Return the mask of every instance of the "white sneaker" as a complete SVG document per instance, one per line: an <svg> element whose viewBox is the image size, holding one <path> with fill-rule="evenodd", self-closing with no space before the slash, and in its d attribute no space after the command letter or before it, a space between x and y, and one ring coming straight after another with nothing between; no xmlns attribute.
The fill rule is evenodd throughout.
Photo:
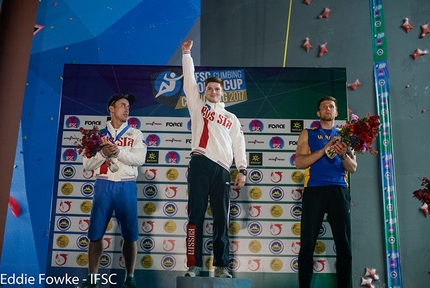
<svg viewBox="0 0 430 288"><path fill-rule="evenodd" d="M227 267L215 267L215 277L224 278L232 278L232 276L228 271Z"/></svg>
<svg viewBox="0 0 430 288"><path fill-rule="evenodd" d="M185 274L184 276L189 277L195 277L200 275L201 267L195 266L191 266Z"/></svg>

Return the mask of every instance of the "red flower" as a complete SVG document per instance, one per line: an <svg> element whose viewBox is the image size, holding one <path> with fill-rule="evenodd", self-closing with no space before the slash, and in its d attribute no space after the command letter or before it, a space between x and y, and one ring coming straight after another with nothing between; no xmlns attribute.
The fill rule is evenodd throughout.
<svg viewBox="0 0 430 288"><path fill-rule="evenodd" d="M380 130L380 124L379 119L381 118L377 115L372 115L368 114L368 117L359 118L357 115L353 114L351 110L349 110L349 116L345 124L338 127L340 136L342 141L359 153L363 153L367 151L373 155L378 153L371 147L375 139L378 135Z"/></svg>
<svg viewBox="0 0 430 288"><path fill-rule="evenodd" d="M420 180L422 181L421 186L425 186L425 188L419 189L414 191L413 193L413 197L416 198L423 203L430 204L430 182L428 178L424 177Z"/></svg>
<svg viewBox="0 0 430 288"><path fill-rule="evenodd" d="M368 142L370 139L369 135L367 133L363 132L361 132L359 136L360 141L364 142Z"/></svg>

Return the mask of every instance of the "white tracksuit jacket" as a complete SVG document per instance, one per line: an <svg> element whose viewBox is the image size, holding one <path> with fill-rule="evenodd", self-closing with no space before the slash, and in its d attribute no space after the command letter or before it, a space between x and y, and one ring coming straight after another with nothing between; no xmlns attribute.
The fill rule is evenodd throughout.
<svg viewBox="0 0 430 288"><path fill-rule="evenodd" d="M218 103L204 102L201 98L194 74L194 64L190 53L183 53L183 60L184 91L186 96L187 105L191 116L192 138L192 152L197 152L204 155L224 168L229 171L234 159L235 165L238 169L245 169L247 166L247 162L245 150L245 141L240 122L234 114L227 111L224 103Z"/></svg>
<svg viewBox="0 0 430 288"><path fill-rule="evenodd" d="M119 149L119 154L111 157L118 166L119 170L113 173L106 166L100 167L105 163L106 158L100 150L95 156L89 158L83 157L83 166L87 171L95 170L98 179L104 179L117 182L120 181L136 180L138 175L138 166L144 165L147 149L147 147L141 131L131 127L115 142ZM106 125L108 130L114 139L127 125L125 122L119 129L114 129L109 120Z"/></svg>

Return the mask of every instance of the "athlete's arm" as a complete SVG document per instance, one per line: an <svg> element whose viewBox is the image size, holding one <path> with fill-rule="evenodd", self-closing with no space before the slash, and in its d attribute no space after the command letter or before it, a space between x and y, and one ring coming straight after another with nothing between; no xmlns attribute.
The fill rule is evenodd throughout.
<svg viewBox="0 0 430 288"><path fill-rule="evenodd" d="M296 150L296 155L295 164L297 168L301 169L305 169L313 164L325 155L325 149L330 146L331 146L334 140L329 141L324 147L324 148L316 151L310 154L310 148L308 142L308 133L307 129L301 131L301 133L298 140L298 144Z"/></svg>

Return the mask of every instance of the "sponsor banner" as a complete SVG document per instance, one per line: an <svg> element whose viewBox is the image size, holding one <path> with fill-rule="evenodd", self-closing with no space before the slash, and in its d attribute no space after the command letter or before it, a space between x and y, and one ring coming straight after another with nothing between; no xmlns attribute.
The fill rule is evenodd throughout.
<svg viewBox="0 0 430 288"><path fill-rule="evenodd" d="M264 256L258 257L249 256L247 257L235 257L230 259L230 267L234 266L233 267L233 272L251 272L274 273L294 273L298 272L298 261L297 257L268 256ZM336 258L314 258L314 273L336 273L335 266Z"/></svg>
<svg viewBox="0 0 430 288"><path fill-rule="evenodd" d="M152 199L156 201L176 201L181 200L188 201L187 190L187 184L179 184L175 183L169 184L147 183L137 183L138 193L138 200L149 201Z"/></svg>
<svg viewBox="0 0 430 288"><path fill-rule="evenodd" d="M295 162L296 154L291 152L287 152L283 153L279 151L280 152L264 152L263 155L263 162L266 167L289 167L296 168L295 166Z"/></svg>
<svg viewBox="0 0 430 288"><path fill-rule="evenodd" d="M249 169L248 174L248 180L247 184L253 185L258 184L290 184L295 185L303 183L304 175L303 171L299 170L275 169ZM157 182L161 181L164 182L168 181L181 182L186 182L187 167L164 167L156 166L152 167L146 166L139 167L139 174L137 180L139 182ZM90 181L96 179L97 170L86 171L82 165L61 164L60 166L59 177L60 181L71 180L77 180Z"/></svg>
<svg viewBox="0 0 430 288"><path fill-rule="evenodd" d="M191 158L190 154L191 150L154 150L153 148L149 147L146 157L146 163L155 164L171 164L175 165L179 164L184 166L187 165ZM75 149L70 147L71 148L61 148L61 163L73 163L82 164L83 154L79 154ZM189 146L189 144L186 145Z"/></svg>
<svg viewBox="0 0 430 288"><path fill-rule="evenodd" d="M187 166L191 158L190 154L190 150L185 151L183 150L160 150L159 153L159 164L181 165L186 166ZM151 151L147 152L151 154Z"/></svg>
<svg viewBox="0 0 430 288"><path fill-rule="evenodd" d="M268 150L270 149L282 151L289 150L296 150L297 145L298 135L267 135L249 134L245 134L245 138L247 150Z"/></svg>
<svg viewBox="0 0 430 288"><path fill-rule="evenodd" d="M166 218L163 219L159 218L152 218L151 214L156 208L156 203L148 202L145 208L147 217L139 217L138 221L139 225L139 230L140 236L159 235L174 236L185 237L186 233L186 226L188 222L187 219L176 219L174 220ZM213 227L212 221L205 221L204 226L204 232L208 235L212 235Z"/></svg>
<svg viewBox="0 0 430 288"><path fill-rule="evenodd" d="M303 129L315 126L315 111L307 105L295 105L296 100L285 96L290 81L275 81L268 96L276 105L266 113L270 118L260 119L248 118L258 114L261 102L259 81L266 83L267 79L278 79L279 71L265 70L252 72L259 76L245 84L245 69L213 68L198 68L195 75L202 94L205 79L211 75L223 78L226 92L223 101L229 106L243 102L252 97L253 102L244 109L232 108L240 121L244 132L249 163L246 187L238 189L231 185L230 195L231 203L230 210L231 222L229 227L230 243L230 269L235 272L296 273L298 269L297 259L300 246L300 231L301 201L303 194L303 171L295 168L295 154L298 136ZM129 112L142 116L130 116L127 124L143 132L148 148L145 164L138 169L137 187L138 195L138 227L139 231L137 269L159 271L186 271L187 193L187 167L190 159L191 139L191 124L183 91L182 71L180 67L146 67L130 66L129 69L144 69L144 79L139 79L138 90L143 97L138 97ZM81 157L74 149L76 144L83 137L79 129L104 128L109 117L90 115L101 108L106 109L106 95L92 96L79 94L72 102L67 98L63 98L60 114L61 120L57 153L56 178L52 211L49 259L56 270L62 267L68 271L87 270L88 264L87 250L89 242L86 235L89 227L94 184L98 170L84 171ZM101 259L101 268L122 270L124 266L121 250L122 237L116 219L112 218L103 237L104 253ZM334 273L335 249L329 224L323 221L315 251L315 273ZM203 225L204 245L203 249L204 269L213 275L212 241L213 231L212 211L208 206ZM73 77L64 80L64 92L72 89L77 73L72 73ZM334 89L333 83L328 83L326 95L333 95L333 89L345 93L344 80L340 89ZM310 102L309 91L301 90L300 101ZM238 172L233 164L230 174L232 183ZM141 87L145 80L149 89L142 94ZM82 85L88 79L84 76L74 85ZM346 100L338 99L343 105L341 111L346 111ZM132 93L136 93L134 88L122 88ZM281 70L282 74L289 75L289 71ZM127 72L124 79L130 79ZM75 64L67 69L75 69ZM335 121L340 125L345 121Z"/></svg>
<svg viewBox="0 0 430 288"><path fill-rule="evenodd" d="M297 257L273 256L259 256L230 257L230 269L234 272L253 272L276 273L294 273L298 271L298 262ZM136 270L142 270L146 269L153 270L178 271L186 271L186 259L184 255L166 254L149 254L139 252L137 257ZM55 267L87 268L88 264L88 256L86 252L70 251L58 251L54 250L52 254L51 266ZM121 253L104 252L101 257L100 268L105 269L124 269L124 260ZM335 273L335 258L331 257L323 258L319 257L314 259L314 273ZM210 256L203 256L203 262L204 264L203 271L213 271L214 267L212 265L213 258Z"/></svg>
<svg viewBox="0 0 430 288"><path fill-rule="evenodd" d="M188 149L190 154L191 150L191 133L144 133L148 149L168 148L181 149Z"/></svg>
<svg viewBox="0 0 430 288"><path fill-rule="evenodd" d="M251 185L260 184L268 184L272 185L285 184L290 184L294 185L303 184L304 176L304 171L296 169L290 169L272 168L274 169L266 168L261 169L253 168L249 168L248 171L247 183Z"/></svg>
<svg viewBox="0 0 430 288"><path fill-rule="evenodd" d="M99 169L89 171L85 170L81 164L76 165L68 164L61 164L60 166L59 173L58 177L60 181L63 180L81 180L85 181L94 180L96 179L96 174L98 173Z"/></svg>
<svg viewBox="0 0 430 288"><path fill-rule="evenodd" d="M248 183L240 189L235 188L233 184L231 187L230 196L232 203L246 201L246 202L253 201L261 202L262 201L282 201L297 202L301 201L303 194L303 187L297 186L287 186L283 185L271 186L256 186ZM141 183L143 182L137 184L138 190L138 196L139 200L148 201L152 199L155 201L176 201L181 200L186 201L188 200L187 191L187 184L165 183L167 184L151 183ZM85 182L81 184L84 189L80 189L90 192L92 183ZM66 182L63 186L69 187L70 183ZM79 186L75 181L71 183Z"/></svg>
<svg viewBox="0 0 430 288"><path fill-rule="evenodd" d="M295 134L300 133L303 129L312 127L320 120L316 119L312 120L308 119L280 119L260 118L256 119L252 118L239 118L244 133L257 133L280 134ZM191 125L189 117L148 117L130 116L128 123L131 127L142 130L146 134L153 131L168 132L191 132ZM106 126L108 116L74 115L65 115L64 120L64 129L71 130L77 130L81 127L85 129L91 129L97 125L100 129ZM335 125L341 125L346 122L343 120L335 120Z"/></svg>
<svg viewBox="0 0 430 288"><path fill-rule="evenodd" d="M145 137L149 132L157 131L170 132L191 132L191 122L189 117L136 117L141 123L141 130L145 133Z"/></svg>
<svg viewBox="0 0 430 288"><path fill-rule="evenodd" d="M63 129L79 130L80 128L81 127L85 129L91 129L95 126L96 126L100 129L104 128L106 125L107 120L108 116L108 112L106 110L106 115L104 116L100 116L84 115L86 116L78 115L64 115ZM79 132L78 130L78 134L80 134Z"/></svg>
<svg viewBox="0 0 430 288"><path fill-rule="evenodd" d="M90 215L92 207L92 199L84 199L62 198L58 198L57 201L56 210L56 214L68 215L75 214L85 214Z"/></svg>
<svg viewBox="0 0 430 288"><path fill-rule="evenodd" d="M302 211L300 202L296 204L276 203L238 203L234 202L230 204L230 216L232 220L237 219L254 219L259 220L286 219L284 218L293 219L300 219ZM179 202L180 201L138 201L138 208L139 214L143 216L160 217L182 217L187 218L187 202L183 201ZM78 208L68 213L72 214L77 213L79 209L79 205L81 201L67 201L74 203L62 204L60 205L65 206L69 210L73 210L69 207L73 207L77 206ZM208 209L206 216L211 218L211 213Z"/></svg>
<svg viewBox="0 0 430 288"><path fill-rule="evenodd" d="M240 121L243 126L243 130L246 134L246 132L266 133L275 134L282 134L291 133L290 124L290 119L262 119L240 119Z"/></svg>
<svg viewBox="0 0 430 288"><path fill-rule="evenodd" d="M159 236L143 236L145 237L140 237L137 243L139 252L154 252L169 253L176 254L185 255L186 251L185 250L185 245L186 241L185 237Z"/></svg>
<svg viewBox="0 0 430 288"><path fill-rule="evenodd" d="M269 220L255 221L252 219L233 219L230 221L229 234L232 237L247 237L251 236L274 237L300 237L300 220L293 222L280 219L277 221L267 221ZM155 235L184 236L186 232L187 219L177 219L173 220L168 218L139 217L139 230L140 236ZM321 226L319 236L324 239L332 237L330 226L327 222L324 221ZM213 223L212 219L206 219L203 224L204 235L208 236L212 236L213 232ZM118 234L120 232L115 229Z"/></svg>
<svg viewBox="0 0 430 288"><path fill-rule="evenodd" d="M63 131L62 136L62 146L70 146L69 149L73 149L73 151L75 146L76 146L75 142L78 141L80 141L82 138L82 134L77 130L73 130L75 131ZM91 129L90 127L89 129Z"/></svg>
<svg viewBox="0 0 430 288"><path fill-rule="evenodd" d="M334 240L322 239L318 239L315 246L314 253L315 257L328 256L336 256L336 249L335 245ZM287 239L289 240L284 240L285 246L285 254L297 255L299 254L300 246L300 240L298 239Z"/></svg>
<svg viewBox="0 0 430 288"><path fill-rule="evenodd" d="M54 224L55 226L53 230L54 232L65 233L77 232L78 233L87 233L89 228L90 220L90 215L73 216L65 215L55 215L53 226ZM109 235L121 233L120 232L115 218L112 218L108 225L106 231L106 235L109 234Z"/></svg>
<svg viewBox="0 0 430 288"><path fill-rule="evenodd" d="M86 233L81 234L71 233L54 233L53 240L54 238L53 244L53 248L57 250L81 250L85 252L88 250L89 243L90 241ZM103 239L103 251L121 251L122 247L122 241L120 237L115 237L115 235L104 235L102 239Z"/></svg>
<svg viewBox="0 0 430 288"><path fill-rule="evenodd" d="M217 77L223 80L224 94L221 101L225 103L227 107L247 100L248 99L246 87L245 74L244 69L234 69L232 70L208 70L195 72L195 77L202 99L204 98L205 88L204 80L210 77ZM178 87L179 85L168 84L164 81L170 80L167 82L172 83L177 82L182 76L172 79L168 75L166 78L166 71L157 76L157 80L154 81L155 86L159 88L155 98L163 94L172 98L170 90L174 90L172 86ZM170 106L176 109L182 109L187 108L185 95L181 94L175 106ZM167 105L166 100L160 99L160 103ZM161 79L161 75L163 75L161 84L157 85ZM165 88L169 86L169 90ZM167 90L168 93L164 92Z"/></svg>
<svg viewBox="0 0 430 288"><path fill-rule="evenodd" d="M191 158L190 154L191 150L158 150L156 151L150 148L148 149L146 163L155 164L171 164L175 165L178 164L183 165L187 165ZM83 154L79 154L74 148L61 148L61 163L77 163L82 164Z"/></svg>
<svg viewBox="0 0 430 288"><path fill-rule="evenodd" d="M60 181L59 180L58 185L57 197L68 199L68 197L79 197L92 198L94 191L94 181L85 182L67 181Z"/></svg>
<svg viewBox="0 0 430 288"><path fill-rule="evenodd" d="M143 166L139 168L139 175L137 181L149 182L164 181L186 182L186 177L187 167L177 167L173 168L167 167L153 167ZM85 170L82 165L60 164L59 175L59 180L85 180L83 181L95 180L98 169L89 171Z"/></svg>
<svg viewBox="0 0 430 288"><path fill-rule="evenodd" d="M245 238L243 239L230 239L229 252L239 257L255 254L256 255L280 255L281 257L298 255L300 248L300 240L276 238L270 239L259 238L255 239ZM185 237L163 236L140 236L137 242L139 252L153 252L157 251L165 253L180 254L185 254ZM55 233L54 238L53 249L62 251L81 250L86 252L90 241L86 234L67 234ZM314 253L316 257L327 256L336 256L334 240L318 240L316 244ZM122 246L121 238L116 237L113 235L105 235L103 238L103 251L108 252L121 252ZM213 241L211 237L205 236L203 240L203 247L204 245L203 255L211 256L213 248Z"/></svg>
<svg viewBox="0 0 430 288"><path fill-rule="evenodd" d="M283 151L286 150L296 150L297 145L298 135L283 135L281 136L265 135L245 134L245 140L248 151L257 150L261 150L278 149ZM191 134L154 133L146 133L145 137L148 149L168 148L181 149L186 149L191 150ZM71 138L75 137L76 135L69 132ZM64 139L64 142L68 141L68 139ZM69 144L73 145L74 141ZM63 145L68 145L67 142Z"/></svg>
<svg viewBox="0 0 430 288"><path fill-rule="evenodd" d="M150 255L139 253L137 257L136 269L164 270L181 271L185 271L183 260L183 256L175 255L152 254ZM51 265L55 267L84 268L88 267L88 256L86 252L70 251L54 251L52 253ZM103 252L103 253L100 259L100 269L125 269L124 260L120 252ZM123 277L117 282L122 283Z"/></svg>
<svg viewBox="0 0 430 288"><path fill-rule="evenodd" d="M238 191L233 187L230 195L232 200L243 201L261 202L262 201L272 201L276 202L281 201L298 202L302 200L303 194L303 186L285 186L281 185L271 186L257 186L246 183L248 184Z"/></svg>
<svg viewBox="0 0 430 288"><path fill-rule="evenodd" d="M230 197L232 203L236 202L249 201L257 202L264 201L277 201L297 202L301 201L303 194L303 187L299 186L287 186L283 185L269 186L258 186L248 183L240 189L231 186ZM162 183L137 182L138 196L139 201L147 201L153 199L157 201L181 200L188 201L187 190L187 184L171 183ZM64 181L59 181L57 197L67 201L69 198L77 197L92 198L94 191L94 181Z"/></svg>
<svg viewBox="0 0 430 288"><path fill-rule="evenodd" d="M187 183L186 173L187 175L187 167L172 167L150 166L145 165L139 168L139 174L137 180L139 182L146 182L150 183L157 182L169 182L177 184L178 183Z"/></svg>
<svg viewBox="0 0 430 288"><path fill-rule="evenodd" d="M233 237L247 237L251 236L274 237L300 237L300 218L295 222L281 219L269 221L268 219L251 219L233 219L230 221L229 234ZM154 203L148 202L142 208L149 217L139 217L139 232L141 236L150 235L166 235L183 236L186 230L187 219L170 219L165 217L161 218L153 218L152 216L155 212L156 207ZM61 215L55 215L55 226L54 231L58 233L87 233L89 226L89 217ZM115 218L112 218L106 230L106 235L121 234ZM332 238L330 226L325 220L321 226L319 236L321 238ZM206 219L203 224L204 234L210 236L213 234L213 223L212 219Z"/></svg>
<svg viewBox="0 0 430 288"><path fill-rule="evenodd" d="M174 218L181 217L187 218L187 202L171 201L156 201L152 202L148 201L138 201L138 211L139 215L145 216L158 217L169 217L167 218L176 217Z"/></svg>
<svg viewBox="0 0 430 288"><path fill-rule="evenodd" d="M300 218L295 221L280 219L278 220L274 219L270 221L266 219L262 220L258 219L231 219L230 224L229 230L229 234L232 237L247 237L251 236L256 237L300 237ZM332 238L332 234L330 226L327 222L324 221L321 226L319 233L319 238Z"/></svg>
<svg viewBox="0 0 430 288"><path fill-rule="evenodd" d="M283 119L247 118L240 118L240 122L241 122L244 133L251 133L255 134L257 133L280 134L299 134L303 129L308 128L314 127L319 121L318 119L311 120L307 119ZM335 125L340 125L345 124L345 120L335 120Z"/></svg>
<svg viewBox="0 0 430 288"><path fill-rule="evenodd" d="M300 219L302 212L301 203L293 204L288 204L279 202L281 203L232 203L230 206L230 217L236 219L244 219L242 218L259 220L266 219L272 220L273 219L283 219L287 218Z"/></svg>
<svg viewBox="0 0 430 288"><path fill-rule="evenodd" d="M190 117L140 117L130 116L128 120L128 124L132 127L144 131L190 131ZM108 115L104 116L78 115L64 115L63 129L67 130L79 130L81 127L85 129L91 129L96 126L101 129L106 127L106 123L108 119ZM78 133L77 135L81 134L77 131Z"/></svg>
<svg viewBox="0 0 430 288"><path fill-rule="evenodd" d="M382 129L379 139L379 143L380 151L379 155L380 161L380 177L382 185L382 208L384 212L384 219L385 227L384 233L385 239L386 263L386 274L389 287L398 288L403 287L400 254L399 227L395 224L397 221L397 195L395 179L394 153L393 149L392 140L390 106L390 80L387 57L387 43L385 35L385 27L384 12L382 0L369 0L372 29L372 38L374 69L374 82L376 90L376 103Z"/></svg>
<svg viewBox="0 0 430 288"><path fill-rule="evenodd" d="M257 238L253 239L247 238L230 240L230 253L240 257L244 255L278 255L282 257L298 255L300 248L300 240L285 239L279 238L268 239L264 238ZM334 241L332 240L321 240L319 239L316 244L314 253L316 257L327 256L336 256ZM206 242L210 242L209 245L212 244L211 239L207 239L204 243L206 246Z"/></svg>
<svg viewBox="0 0 430 288"><path fill-rule="evenodd" d="M247 151L264 150L279 150L269 157L266 156L262 161L255 164L260 166L265 165L270 166L283 165L278 162L290 163L291 155L282 157L283 152L296 150L298 137L297 135L286 135L282 136L264 135L256 135L245 134L245 140L247 147ZM185 166L190 159L191 145L191 134L164 134L160 133L156 134L145 134L145 140L148 147L148 153L153 153L158 150L158 163L162 164L166 162L166 153L171 152L181 153L180 150L184 150L182 160L186 161ZM77 140L82 136L76 132L70 131L63 132L62 146L71 146L66 148L61 148L61 162L82 162L82 153L80 156L74 147ZM251 154L248 159L256 161L251 156L258 157L258 153ZM164 149L172 149L172 151L166 150ZM249 165L254 165L251 161Z"/></svg>

